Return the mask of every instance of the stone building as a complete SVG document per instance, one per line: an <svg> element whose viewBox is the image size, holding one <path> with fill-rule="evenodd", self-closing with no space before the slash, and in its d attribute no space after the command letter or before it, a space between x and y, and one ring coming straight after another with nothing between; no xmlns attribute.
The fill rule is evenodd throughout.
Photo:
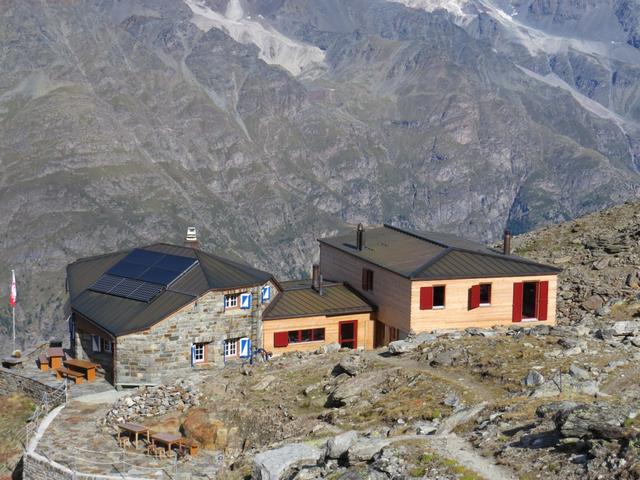
<svg viewBox="0 0 640 480"><path fill-rule="evenodd" d="M117 387L160 383L169 376L174 377L198 368L205 368L238 358L241 354L248 353L249 345L258 346L262 344L261 323L262 312L279 292L280 287L271 274L219 256L209 254L192 247L183 247L160 243L140 248L78 260L66 268L71 311L70 330L75 357L92 361L101 365L107 379Z"/></svg>

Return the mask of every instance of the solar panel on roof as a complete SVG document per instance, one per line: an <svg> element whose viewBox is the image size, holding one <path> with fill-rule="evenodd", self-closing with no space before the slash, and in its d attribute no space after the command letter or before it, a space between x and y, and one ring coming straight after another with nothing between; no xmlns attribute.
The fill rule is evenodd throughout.
<svg viewBox="0 0 640 480"><path fill-rule="evenodd" d="M148 302L157 296L163 290L163 286L138 280L114 276L105 273L88 289L93 291L144 302Z"/></svg>
<svg viewBox="0 0 640 480"><path fill-rule="evenodd" d="M161 253L142 249L135 249L108 271L105 273L115 276L130 279L143 281L165 286L169 285L190 268L198 261L194 258L186 257Z"/></svg>

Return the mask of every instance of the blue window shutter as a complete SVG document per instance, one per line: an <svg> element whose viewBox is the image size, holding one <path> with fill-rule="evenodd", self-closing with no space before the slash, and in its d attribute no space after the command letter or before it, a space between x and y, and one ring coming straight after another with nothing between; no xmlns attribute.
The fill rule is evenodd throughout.
<svg viewBox="0 0 640 480"><path fill-rule="evenodd" d="M262 288L262 303L264 303L270 300L271 294L271 288L270 286L266 286Z"/></svg>
<svg viewBox="0 0 640 480"><path fill-rule="evenodd" d="M191 365L193 366L195 363L195 344L192 344L191 349Z"/></svg>
<svg viewBox="0 0 640 480"><path fill-rule="evenodd" d="M250 355L251 347L251 343L250 339L245 337L246 338L241 338L239 342L240 344L240 355L238 355L242 358L248 358Z"/></svg>
<svg viewBox="0 0 640 480"><path fill-rule="evenodd" d="M241 309L251 309L252 297L250 293L247 294L242 294L240 299L241 301Z"/></svg>

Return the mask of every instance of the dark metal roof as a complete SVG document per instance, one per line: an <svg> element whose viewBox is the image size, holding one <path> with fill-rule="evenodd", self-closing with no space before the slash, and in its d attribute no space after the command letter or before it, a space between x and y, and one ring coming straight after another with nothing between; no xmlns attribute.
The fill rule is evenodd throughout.
<svg viewBox="0 0 640 480"><path fill-rule="evenodd" d="M505 255L482 244L457 237L449 234L420 232L402 229L388 225L381 227L365 230L365 247L358 251L355 245L355 234L319 239L321 243L333 247L412 280L496 277L556 274L562 271L555 267L538 263L513 255Z"/></svg>
<svg viewBox="0 0 640 480"><path fill-rule="evenodd" d="M325 315L337 315L373 312L373 307L357 293L342 283L324 283L323 288L323 296L314 290L308 280L299 280L291 282L285 282L281 284L283 290L272 302L263 313L263 319L267 320Z"/></svg>
<svg viewBox="0 0 640 480"><path fill-rule="evenodd" d="M117 336L148 328L208 291L249 287L263 284L270 280L275 281L271 274L216 255L209 254L192 248L160 243L141 248L148 250L198 259L198 263L172 283L150 302L143 302L88 290L101 275L126 256L131 250L82 259L67 266L67 276L72 309L76 311L105 330Z"/></svg>

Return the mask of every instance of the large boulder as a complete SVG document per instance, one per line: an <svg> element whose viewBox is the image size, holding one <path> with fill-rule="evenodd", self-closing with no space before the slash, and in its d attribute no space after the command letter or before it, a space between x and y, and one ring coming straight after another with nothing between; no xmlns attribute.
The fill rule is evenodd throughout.
<svg viewBox="0 0 640 480"><path fill-rule="evenodd" d="M526 377L523 380L524 385L530 387L534 387L543 384L545 380L542 374L536 370L530 370Z"/></svg>
<svg viewBox="0 0 640 480"><path fill-rule="evenodd" d="M611 328L613 336L624 336L640 334L640 321L636 320L632 321L618 321L613 324Z"/></svg>
<svg viewBox="0 0 640 480"><path fill-rule="evenodd" d="M359 355L350 355L341 359L338 365L338 370L342 371L346 373L351 376L355 376L362 372L366 367L366 363L363 357Z"/></svg>
<svg viewBox="0 0 640 480"><path fill-rule="evenodd" d="M253 462L253 469L252 478L258 480L278 480L289 478L294 470L304 468L308 468L316 466L324 456L324 451L318 448L301 443L287 444L277 449L266 451L255 455Z"/></svg>
<svg viewBox="0 0 640 480"><path fill-rule="evenodd" d="M361 438L350 447L347 452L349 463L352 464L369 461L384 448L391 443L389 439L377 438Z"/></svg>
<svg viewBox="0 0 640 480"><path fill-rule="evenodd" d="M223 422L212 417L205 409L200 408L196 408L190 410L182 425L182 429L186 437L190 438L198 442L202 448L211 450L222 449L227 446L228 438L228 432Z"/></svg>
<svg viewBox="0 0 640 480"><path fill-rule="evenodd" d="M399 354L408 353L415 350L418 346L418 344L410 341L404 340L399 340L388 343L388 352L395 355Z"/></svg>
<svg viewBox="0 0 640 480"><path fill-rule="evenodd" d="M328 440L326 447L326 457L333 459L340 459L358 439L358 435L356 431L347 431Z"/></svg>
<svg viewBox="0 0 640 480"><path fill-rule="evenodd" d="M571 409L565 409L558 411L554 419L557 428L561 436L568 438L593 439L603 439L608 440L626 438L630 437L631 431L623 425L627 417L627 412L620 407L606 404L597 404L591 405L583 404Z"/></svg>
<svg viewBox="0 0 640 480"><path fill-rule="evenodd" d="M458 426L468 422L477 418L480 413L486 408L487 404L484 402L471 407L461 409L444 419L438 428L437 434L449 434Z"/></svg>

